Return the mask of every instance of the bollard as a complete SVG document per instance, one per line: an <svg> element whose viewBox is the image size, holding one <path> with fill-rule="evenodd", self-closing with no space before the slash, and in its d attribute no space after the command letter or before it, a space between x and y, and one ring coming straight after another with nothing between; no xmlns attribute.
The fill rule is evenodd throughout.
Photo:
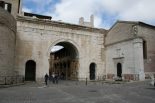
<svg viewBox="0 0 155 103"><path fill-rule="evenodd" d="M86 79L86 87L87 85L87 77Z"/></svg>

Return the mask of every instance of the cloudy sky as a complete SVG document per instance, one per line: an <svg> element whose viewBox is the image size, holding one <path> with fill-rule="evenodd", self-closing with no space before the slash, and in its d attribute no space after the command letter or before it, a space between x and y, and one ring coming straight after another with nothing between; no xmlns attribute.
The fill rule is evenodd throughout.
<svg viewBox="0 0 155 103"><path fill-rule="evenodd" d="M65 22L71 23L78 24L79 19L80 17L84 17L85 19L85 21L89 21L90 15L93 14L95 18L95 27L103 28L108 29L118 20L122 20L129 21L127 20L134 21L143 21L143 22L155 25L155 12L154 14L155 6L155 0L23 0L23 11L33 13L45 15L52 16L53 20L61 20Z"/></svg>

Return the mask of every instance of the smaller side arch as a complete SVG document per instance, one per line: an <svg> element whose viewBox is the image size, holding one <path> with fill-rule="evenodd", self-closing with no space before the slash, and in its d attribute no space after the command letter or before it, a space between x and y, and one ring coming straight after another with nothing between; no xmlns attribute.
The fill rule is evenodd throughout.
<svg viewBox="0 0 155 103"><path fill-rule="evenodd" d="M33 60L28 60L25 64L25 81L35 81L36 79L36 62Z"/></svg>
<svg viewBox="0 0 155 103"><path fill-rule="evenodd" d="M91 63L89 67L89 74L90 72L89 76L90 80L95 80L96 78L96 63Z"/></svg>

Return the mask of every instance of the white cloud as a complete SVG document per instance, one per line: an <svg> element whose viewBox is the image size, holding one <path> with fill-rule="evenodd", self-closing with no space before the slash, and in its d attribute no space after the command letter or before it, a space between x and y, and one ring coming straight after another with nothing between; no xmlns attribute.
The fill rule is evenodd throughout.
<svg viewBox="0 0 155 103"><path fill-rule="evenodd" d="M154 7L155 3L155 0L137 0L140 1L135 4L132 4L130 8L131 9L126 9L126 10L125 12L121 12L120 14L120 18L126 20L135 20L144 21L148 22L154 20L155 22L155 13L154 15L153 10L155 10L155 5Z"/></svg>
<svg viewBox="0 0 155 103"><path fill-rule="evenodd" d="M55 6L55 11L53 12L49 12L51 11L46 12L46 15L50 15L53 16L54 19L59 20L60 20L72 23L78 23L78 21L80 17L84 17L86 21L90 21L89 20L91 14L96 14L95 17L95 22L96 20L95 24L98 25L99 25L99 21L101 21L101 18L98 18L97 14L98 12L97 8L98 9L100 9L96 6L98 2L95 2L99 0L83 0L82 2L79 0L60 0L62 1Z"/></svg>
<svg viewBox="0 0 155 103"><path fill-rule="evenodd" d="M24 7L23 6L22 11L31 13L33 11L31 9Z"/></svg>
<svg viewBox="0 0 155 103"><path fill-rule="evenodd" d="M43 14L50 15L56 20L61 20L67 22L74 23L78 23L78 19L81 17L83 17L88 21L91 14L94 14L95 18L95 26L100 27L106 26L108 25L107 22L111 23L114 22L109 20L114 20L118 19L123 20L135 20L142 21L150 23L153 21L155 21L155 13L153 13L153 10L155 10L155 0L61 0L60 2L53 6L50 7L52 8L48 10ZM47 7L45 6L54 0L46 0L31 0L39 5L43 5L39 7ZM106 21L105 17L108 15L109 18L108 21ZM53 11L53 8L55 8L55 11ZM115 16L116 17L111 17L111 16Z"/></svg>
<svg viewBox="0 0 155 103"><path fill-rule="evenodd" d="M116 15L120 18L119 19L123 20L138 21L142 21L146 22L155 21L155 14L153 13L152 13L155 8L155 0L101 0L103 1L102 4L104 5L102 5L105 10L107 11L105 12L109 12L113 14L118 14Z"/></svg>

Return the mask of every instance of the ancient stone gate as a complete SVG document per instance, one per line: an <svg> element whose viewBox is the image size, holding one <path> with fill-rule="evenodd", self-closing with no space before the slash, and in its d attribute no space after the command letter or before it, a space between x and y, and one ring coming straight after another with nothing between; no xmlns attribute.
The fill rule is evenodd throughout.
<svg viewBox="0 0 155 103"><path fill-rule="evenodd" d="M104 57L103 59L104 48L103 44L104 42L104 35L106 31L102 29L100 29L89 27L77 25L48 20L34 18L26 17L19 16L18 18L17 16L17 35L16 44L17 42L16 51L16 63L15 67L17 72L22 75L25 75L25 66L27 61L32 60L36 63L36 80L38 80L44 77L45 73L47 73L51 74L52 72L56 72L60 73L63 72L66 76L66 78L84 78L88 77L88 79L90 74L89 71L89 66L92 62L96 64L96 73L95 71L96 76L100 76L104 75ZM50 49L56 45L60 45L64 47L65 48L59 51L60 52L52 53Z"/></svg>

